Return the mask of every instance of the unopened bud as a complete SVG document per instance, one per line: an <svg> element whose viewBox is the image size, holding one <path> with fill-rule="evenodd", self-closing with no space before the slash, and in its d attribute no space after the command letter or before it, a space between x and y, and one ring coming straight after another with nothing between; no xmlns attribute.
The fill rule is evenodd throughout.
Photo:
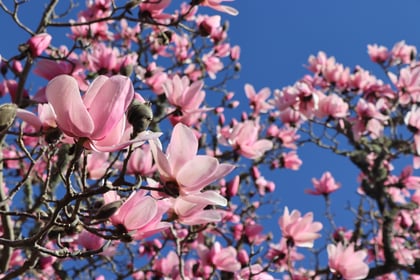
<svg viewBox="0 0 420 280"><path fill-rule="evenodd" d="M142 103L142 102L136 99L134 99L130 105L127 111L127 117L128 121L133 127L133 134L134 136L141 132L146 130L148 127L153 118L153 113L151 107L151 103L149 102Z"/></svg>
<svg viewBox="0 0 420 280"><path fill-rule="evenodd" d="M7 103L0 106L0 134L2 134L6 132L10 127L13 123L16 116L17 108L18 108L16 104L12 103Z"/></svg>

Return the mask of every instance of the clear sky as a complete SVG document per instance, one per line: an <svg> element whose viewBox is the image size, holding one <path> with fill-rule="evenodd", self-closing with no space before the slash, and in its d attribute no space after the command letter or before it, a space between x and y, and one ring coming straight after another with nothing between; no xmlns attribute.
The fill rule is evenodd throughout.
<svg viewBox="0 0 420 280"><path fill-rule="evenodd" d="M237 17L226 16L230 23L230 32L231 42L241 45L241 62L242 68L240 79L231 83L237 95L243 95L243 83L252 83L257 91L265 86L274 89L291 85L304 75L309 73L305 68L309 56L323 50L328 56L334 56L337 61L353 69L355 65L360 65L388 83L379 66L370 61L367 52L367 44L383 45L391 49L394 44L402 40L411 45L420 46L420 23L418 13L420 6L420 1L361 0L347 1L328 0L318 1L278 1L268 0L252 1L241 0L230 3L240 11ZM358 173L348 159L332 155L311 145L299 149L299 156L304 160L300 171L278 171L270 174L270 179L275 180L277 184L276 196L281 201L280 208L288 205L290 209L297 208L303 212L316 210L315 219L322 220L323 199L304 194L304 189L312 187L311 177L320 178L324 171L331 170L333 175L342 185L342 189L331 196L333 203L332 207L339 221L345 224L353 222L353 216L343 210L349 201L356 198L355 194L358 186L357 177ZM277 223L272 223L273 231L278 233ZM404 166L396 166L397 171Z"/></svg>

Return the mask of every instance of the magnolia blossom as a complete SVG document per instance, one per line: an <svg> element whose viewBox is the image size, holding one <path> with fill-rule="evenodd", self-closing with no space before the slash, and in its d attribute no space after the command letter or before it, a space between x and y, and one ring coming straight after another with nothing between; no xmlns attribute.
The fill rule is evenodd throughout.
<svg viewBox="0 0 420 280"><path fill-rule="evenodd" d="M388 58L389 56L389 52L387 48L383 46L379 46L376 44L372 44L374 45L369 45L367 46L368 50L369 57L370 57L372 61L377 63L381 63L385 62Z"/></svg>
<svg viewBox="0 0 420 280"><path fill-rule="evenodd" d="M356 251L354 249L354 243L352 243L346 247L346 246L341 243L336 244L338 245L330 244L327 247L329 265L330 271L348 280L365 279L369 272L369 268L367 264L363 261L366 257L368 253L364 250Z"/></svg>
<svg viewBox="0 0 420 280"><path fill-rule="evenodd" d="M32 56L36 57L41 55L44 50L47 49L50 44L52 39L51 35L50 35L46 33L41 33L35 35L28 40L29 49L30 49Z"/></svg>
<svg viewBox="0 0 420 280"><path fill-rule="evenodd" d="M206 186L215 181L224 177L234 169L232 164L219 163L217 159L211 156L203 155L197 155L198 147L198 140L192 129L179 122L173 130L170 142L168 146L165 155L155 142L150 143L160 177L166 189L170 189L173 196L194 194L198 193Z"/></svg>
<svg viewBox="0 0 420 280"><path fill-rule="evenodd" d="M394 45L391 51L391 56L393 64L397 64L401 63L406 64L410 63L416 57L417 51L415 46L407 45L404 41L400 41Z"/></svg>
<svg viewBox="0 0 420 280"><path fill-rule="evenodd" d="M420 109L415 106L414 106L406 115L404 119L405 123L409 129L413 132L414 136L414 145L418 156L419 154L420 156Z"/></svg>
<svg viewBox="0 0 420 280"><path fill-rule="evenodd" d="M127 141L125 132L126 124L125 112L135 96L133 86L129 78L121 75L117 75L109 78L105 76L98 76L91 84L82 98L80 94L78 84L74 77L66 75L60 75L51 80L46 87L46 96L49 103L54 112L55 120L58 126L66 135L80 140L83 139L83 143L86 148L102 151L115 151L129 145L132 142ZM158 136L145 132L138 141Z"/></svg>
<svg viewBox="0 0 420 280"><path fill-rule="evenodd" d="M341 98L335 94L332 94L320 99L319 104L319 111L318 111L321 117L328 116L328 117L337 118L345 118L348 114L349 105Z"/></svg>
<svg viewBox="0 0 420 280"><path fill-rule="evenodd" d="M297 210L293 210L290 214L288 207L285 207L283 215L279 220L279 224L282 232L283 238L287 238L288 242L292 242L292 246L305 247L312 248L315 239L319 238L321 236L318 232L324 227L320 222L313 222L313 214L314 213L310 212L301 217L301 213Z"/></svg>
<svg viewBox="0 0 420 280"><path fill-rule="evenodd" d="M305 190L306 193L314 195L326 195L330 193L335 191L340 188L340 184L335 182L335 180L331 174L331 173L327 171L322 176L320 180L313 178L312 180L315 190L309 189Z"/></svg>
<svg viewBox="0 0 420 280"><path fill-rule="evenodd" d="M202 261L202 268L204 271L206 266L213 266L218 269L225 271L233 272L237 272L241 268L241 264L237 259L237 250L231 246L224 248L222 246L219 242L215 242L210 249L203 244L198 244L197 252L199 256Z"/></svg>
<svg viewBox="0 0 420 280"><path fill-rule="evenodd" d="M269 97L271 93L269 88L267 87L262 89L257 93L256 93L254 88L251 84L246 84L245 87L245 93L250 102L250 105L253 110L253 115L257 116L261 113L267 113L269 109L270 111L274 106L268 103L267 100Z"/></svg>
<svg viewBox="0 0 420 280"><path fill-rule="evenodd" d="M224 135L220 135L227 139L226 144L230 145L234 147L238 153L247 158L256 159L262 156L265 152L273 148L273 144L270 140L264 139L258 139L258 134L260 130L260 126L257 120L246 120L246 121L234 124L233 128L229 131L225 131ZM223 143L224 139L221 139Z"/></svg>
<svg viewBox="0 0 420 280"><path fill-rule="evenodd" d="M122 233L127 233L135 239L145 238L167 228L171 225L166 222L161 222L162 216L166 210L163 204L160 203L150 196L146 196L146 191L141 191L133 192L127 199L110 218L111 223L119 229L125 231ZM119 200L121 199L115 191L110 191L104 194L105 205Z"/></svg>

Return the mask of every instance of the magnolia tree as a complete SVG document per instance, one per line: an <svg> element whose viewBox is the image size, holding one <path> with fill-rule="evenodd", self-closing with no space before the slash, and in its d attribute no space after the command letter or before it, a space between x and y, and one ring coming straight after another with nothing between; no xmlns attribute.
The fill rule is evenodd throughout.
<svg viewBox="0 0 420 280"><path fill-rule="evenodd" d="M307 64L308 73L293 85L273 90L266 88L257 90L250 84L235 90L228 84L239 72L240 48L229 41L227 18L233 21L238 11L219 0L193 0L189 3L172 3L168 0L119 1L107 0L89 1L84 8L68 1L49 0L33 24L21 13L41 4L27 1L1 2L2 18L9 17L26 39L17 43L14 55L1 57L1 78L0 134L2 147L0 155L0 274L3 279L362 279L420 278L420 178L412 174L420 165L420 69L415 47L399 42L389 49L376 45L367 46L370 59L377 63L383 81L359 66L349 69L322 52L310 57ZM319 222L325 211L305 212L287 207L287 201L276 205L273 195L276 184L268 175L288 169L299 171L302 161L297 154L303 142L350 161L359 172L358 184L345 191L329 172L312 179L313 187L306 195L323 196L327 208L327 222ZM358 199L342 209L352 212L352 221L338 220L328 209L332 192L357 192ZM269 217L261 212L261 205L271 209ZM239 100L246 103L245 112L238 106ZM396 163L403 172L393 170Z"/></svg>

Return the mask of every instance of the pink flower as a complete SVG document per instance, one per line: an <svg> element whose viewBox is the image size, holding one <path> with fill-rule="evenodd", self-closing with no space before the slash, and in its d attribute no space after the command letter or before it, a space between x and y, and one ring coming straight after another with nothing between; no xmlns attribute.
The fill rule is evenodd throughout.
<svg viewBox="0 0 420 280"><path fill-rule="evenodd" d="M111 78L104 76L100 76L93 81L83 98L81 97L76 80L70 76L64 75L60 75L49 82L46 91L47 98L55 113L58 126L69 136L77 138L88 138L92 140L102 140L109 134L112 129L116 127L123 117L130 103L134 97L134 89L129 79L122 76L115 76Z"/></svg>
<svg viewBox="0 0 420 280"><path fill-rule="evenodd" d="M325 172L322 176L320 180L318 180L314 178L313 177L312 182L315 188L315 190L309 189L305 190L306 193L314 195L327 195L330 193L335 191L340 188L340 184L335 182L335 181L330 172Z"/></svg>
<svg viewBox="0 0 420 280"><path fill-rule="evenodd" d="M420 108L416 108L416 106L414 106L411 111L409 111L406 115L404 119L406 125L407 125L408 129L414 133L414 145L418 156L419 154L420 156Z"/></svg>
<svg viewBox="0 0 420 280"><path fill-rule="evenodd" d="M235 248L231 246L223 248L219 242L215 242L210 249L203 244L199 244L197 250L199 256L202 261L203 270L207 266L213 266L218 269L225 271L235 272L241 269L241 265L237 259L237 252Z"/></svg>
<svg viewBox="0 0 420 280"><path fill-rule="evenodd" d="M150 142L152 150L160 176L165 188L170 189L174 196L193 194L198 193L209 184L224 177L234 169L234 165L219 163L217 159L211 156L201 155L197 155L198 147L198 141L192 129L180 123L178 123L173 130L170 142L168 146L165 155L154 142Z"/></svg>
<svg viewBox="0 0 420 280"><path fill-rule="evenodd" d="M335 118L343 118L347 117L349 107L347 102L343 101L343 99L335 94L331 94L323 98L319 101L319 111L320 117L324 117L325 116Z"/></svg>
<svg viewBox="0 0 420 280"><path fill-rule="evenodd" d="M182 112L187 114L198 110L205 97L205 92L201 90L204 84L202 80L194 82L190 85L189 79L184 75L181 79L177 74L172 78L163 83L163 88L166 96L170 104L179 108Z"/></svg>
<svg viewBox="0 0 420 280"><path fill-rule="evenodd" d="M210 223L214 222L218 222L222 220L222 216L220 211L216 209L204 209L209 205L215 205L226 206L228 201L217 192L209 190L200 193L181 196L179 196L176 198L170 198L169 202L172 204L171 207L174 213L177 220L181 223L187 225L196 225Z"/></svg>
<svg viewBox="0 0 420 280"><path fill-rule="evenodd" d="M29 48L33 57L37 57L41 55L44 50L47 49L50 44L52 39L51 35L50 35L46 33L41 33L35 35L28 40L28 42Z"/></svg>
<svg viewBox="0 0 420 280"><path fill-rule="evenodd" d="M203 55L202 60L206 69L207 73L211 79L216 79L216 74L223 69L223 64L221 60L216 55L209 53Z"/></svg>
<svg viewBox="0 0 420 280"><path fill-rule="evenodd" d="M298 170L300 167L302 163L302 161L297 154L296 151L289 151L291 152L283 153L282 152L281 159L281 166L288 169L294 170Z"/></svg>
<svg viewBox="0 0 420 280"><path fill-rule="evenodd" d="M150 196L146 196L146 191L138 191L132 193L116 212L110 218L111 223L120 230L122 234L127 234L132 235L134 239L138 239L148 237L169 227L171 225L165 222L161 222L162 216L166 209L156 200ZM104 194L104 198L105 204L108 204L121 199L115 191L110 191Z"/></svg>
<svg viewBox="0 0 420 280"><path fill-rule="evenodd" d="M134 151L131 155L128 161L127 168L127 174L135 174L143 176L151 176L156 169L156 167L153 163L153 156L151 152L151 149L149 145L145 144L138 148L134 150Z"/></svg>
<svg viewBox="0 0 420 280"><path fill-rule="evenodd" d="M415 59L415 57L417 53L416 47L415 46L411 46L406 44L405 41L401 41L397 43L396 43L392 49L391 52L391 56L393 64L400 64L400 63L404 64L408 64Z"/></svg>
<svg viewBox="0 0 420 280"><path fill-rule="evenodd" d="M126 124L125 113L127 109L134 97L134 91L133 86L129 78L121 75L117 75L110 78L103 76L98 76L91 84L82 98L79 91L78 83L72 76L64 75L60 75L49 82L46 88L46 97L54 112L57 125L66 135L75 138L88 140L83 143L86 148L104 151L114 151L129 145L130 142L120 143L124 138L124 133Z"/></svg>
<svg viewBox="0 0 420 280"><path fill-rule="evenodd" d="M399 96L399 102L404 105L420 102L420 71L419 67L412 68L407 67L400 70L398 79L394 73L389 72L388 75L390 79L393 83L399 90L398 94Z"/></svg>
<svg viewBox="0 0 420 280"><path fill-rule="evenodd" d="M369 268L367 264L363 261L367 255L366 250L354 251L354 243L351 243L349 246L345 247L342 243L338 243L337 246L333 244L329 244L327 247L330 271L340 276L345 279L351 280L364 279L366 278L369 272Z"/></svg>
<svg viewBox="0 0 420 280"><path fill-rule="evenodd" d="M250 105L253 110L253 115L257 116L261 113L267 113L269 109L270 111L273 107L274 106L266 102L267 98L269 98L270 94L270 89L266 87L266 88L261 89L258 93L256 93L254 88L251 84L246 84L245 87L245 93L250 102Z"/></svg>
<svg viewBox="0 0 420 280"><path fill-rule="evenodd" d="M368 53L372 61L377 63L381 63L385 62L388 58L389 57L389 53L387 48L383 46L379 46L376 44L372 45L368 45Z"/></svg>
<svg viewBox="0 0 420 280"><path fill-rule="evenodd" d="M247 120L243 122L235 124L229 135L227 135L227 144L233 146L235 150L244 157L252 159L256 159L264 155L265 152L273 148L273 144L270 140L264 139L258 139L259 135L258 134L260 130L260 126L258 120Z"/></svg>
<svg viewBox="0 0 420 280"><path fill-rule="evenodd" d="M297 210L293 210L290 214L287 206L284 211L283 216L280 217L279 222L283 237L287 239L288 243L292 246L305 247L312 248L315 239L319 238L321 235L317 232L324 228L320 222L313 222L313 214L314 213L310 212L301 217L301 213Z"/></svg>

